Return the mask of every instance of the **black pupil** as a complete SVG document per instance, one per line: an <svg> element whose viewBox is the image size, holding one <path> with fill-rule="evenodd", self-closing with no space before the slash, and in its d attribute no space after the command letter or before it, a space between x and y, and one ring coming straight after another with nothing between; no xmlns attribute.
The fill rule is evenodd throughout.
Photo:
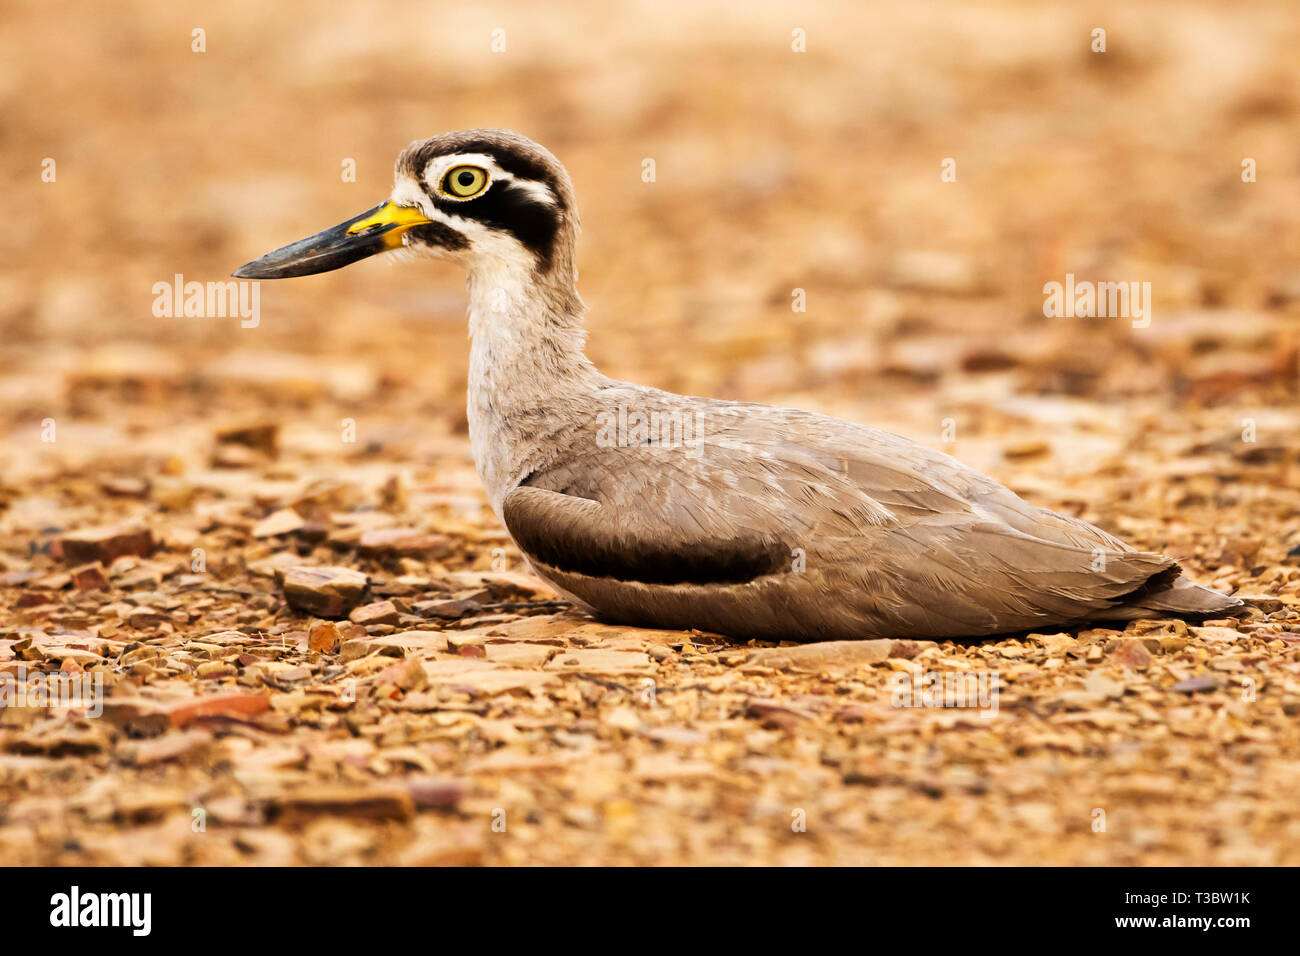
<svg viewBox="0 0 1300 956"><path fill-rule="evenodd" d="M475 177L471 171L461 171L457 177L457 181L461 187L468 188L474 183Z"/></svg>

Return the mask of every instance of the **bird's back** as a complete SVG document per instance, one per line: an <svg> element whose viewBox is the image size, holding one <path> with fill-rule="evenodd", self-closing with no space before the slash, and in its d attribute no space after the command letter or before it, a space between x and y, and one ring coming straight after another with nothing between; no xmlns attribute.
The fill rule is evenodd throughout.
<svg viewBox="0 0 1300 956"><path fill-rule="evenodd" d="M1137 551L1090 524L1029 505L1005 487L944 454L895 435L811 412L682 396L613 381L567 415L578 423L550 461L505 500L505 522L541 574L609 617L772 638L803 639L891 636L969 636L1013 631L1110 614L1133 617L1123 606L1147 586L1166 591L1178 568L1167 556Z"/></svg>

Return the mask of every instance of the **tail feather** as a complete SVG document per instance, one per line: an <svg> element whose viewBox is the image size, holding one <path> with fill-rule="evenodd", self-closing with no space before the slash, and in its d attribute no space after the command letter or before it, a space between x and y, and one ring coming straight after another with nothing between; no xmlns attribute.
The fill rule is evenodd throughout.
<svg viewBox="0 0 1300 956"><path fill-rule="evenodd" d="M1092 620L1131 620L1172 616L1202 618L1212 615L1230 615L1245 608L1241 600L1198 585L1182 576L1181 569L1176 564L1152 577L1140 588L1118 599L1115 606L1095 612Z"/></svg>

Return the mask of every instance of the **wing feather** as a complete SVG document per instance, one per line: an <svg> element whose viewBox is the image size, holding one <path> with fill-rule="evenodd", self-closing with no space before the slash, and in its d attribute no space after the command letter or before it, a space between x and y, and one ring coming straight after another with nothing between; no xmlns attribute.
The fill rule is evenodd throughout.
<svg viewBox="0 0 1300 956"><path fill-rule="evenodd" d="M1084 619L1110 611L1164 574L1172 587L1178 565L1163 555L1138 551L1088 523L1029 505L1008 489L948 456L894 435L812 413L764 406L686 398L622 385L616 400L668 415L704 411L709 427L693 449L574 442L551 466L532 475L506 497L502 511L509 531L542 573L556 573L562 586L597 608L720 629L717 621L769 632L783 628L791 638L885 633L938 636L989 634ZM791 559L806 554L806 570ZM1179 591L1179 602L1199 601Z"/></svg>

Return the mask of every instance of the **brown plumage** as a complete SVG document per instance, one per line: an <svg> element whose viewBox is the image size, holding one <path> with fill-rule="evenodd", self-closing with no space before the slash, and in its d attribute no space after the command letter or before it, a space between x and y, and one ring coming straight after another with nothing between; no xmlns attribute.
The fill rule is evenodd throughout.
<svg viewBox="0 0 1300 956"><path fill-rule="evenodd" d="M607 381L577 407L553 409L555 419L592 417L587 429L577 429L551 465L532 474L504 497L503 521L539 573L610 619L666 627L693 627L744 637L803 640L881 637L970 637L1082 622L1227 612L1240 602L1190 583L1168 556L1138 551L1086 522L1031 506L999 484L948 456L890 434L804 411L679 396ZM699 444L674 448L658 445L601 448L583 437L596 429L593 410L621 406L658 414L661 422L693 417Z"/></svg>
<svg viewBox="0 0 1300 956"><path fill-rule="evenodd" d="M352 221L252 262L238 274L271 277L335 268L378 249L400 233L404 247L460 262L469 271L471 351L468 418L475 461L493 507L537 573L605 618L633 624L716 631L740 638L809 640L887 637L972 637L1088 622L1231 613L1241 602L1187 581L1172 558L1135 549L1086 522L1029 505L1005 487L942 453L888 433L810 412L682 396L607 379L583 355L582 308L573 264L578 222L569 176L550 153L523 137L503 131L472 130L415 143L402 154L387 218ZM482 192L460 198L449 179L467 164L484 176Z"/></svg>

